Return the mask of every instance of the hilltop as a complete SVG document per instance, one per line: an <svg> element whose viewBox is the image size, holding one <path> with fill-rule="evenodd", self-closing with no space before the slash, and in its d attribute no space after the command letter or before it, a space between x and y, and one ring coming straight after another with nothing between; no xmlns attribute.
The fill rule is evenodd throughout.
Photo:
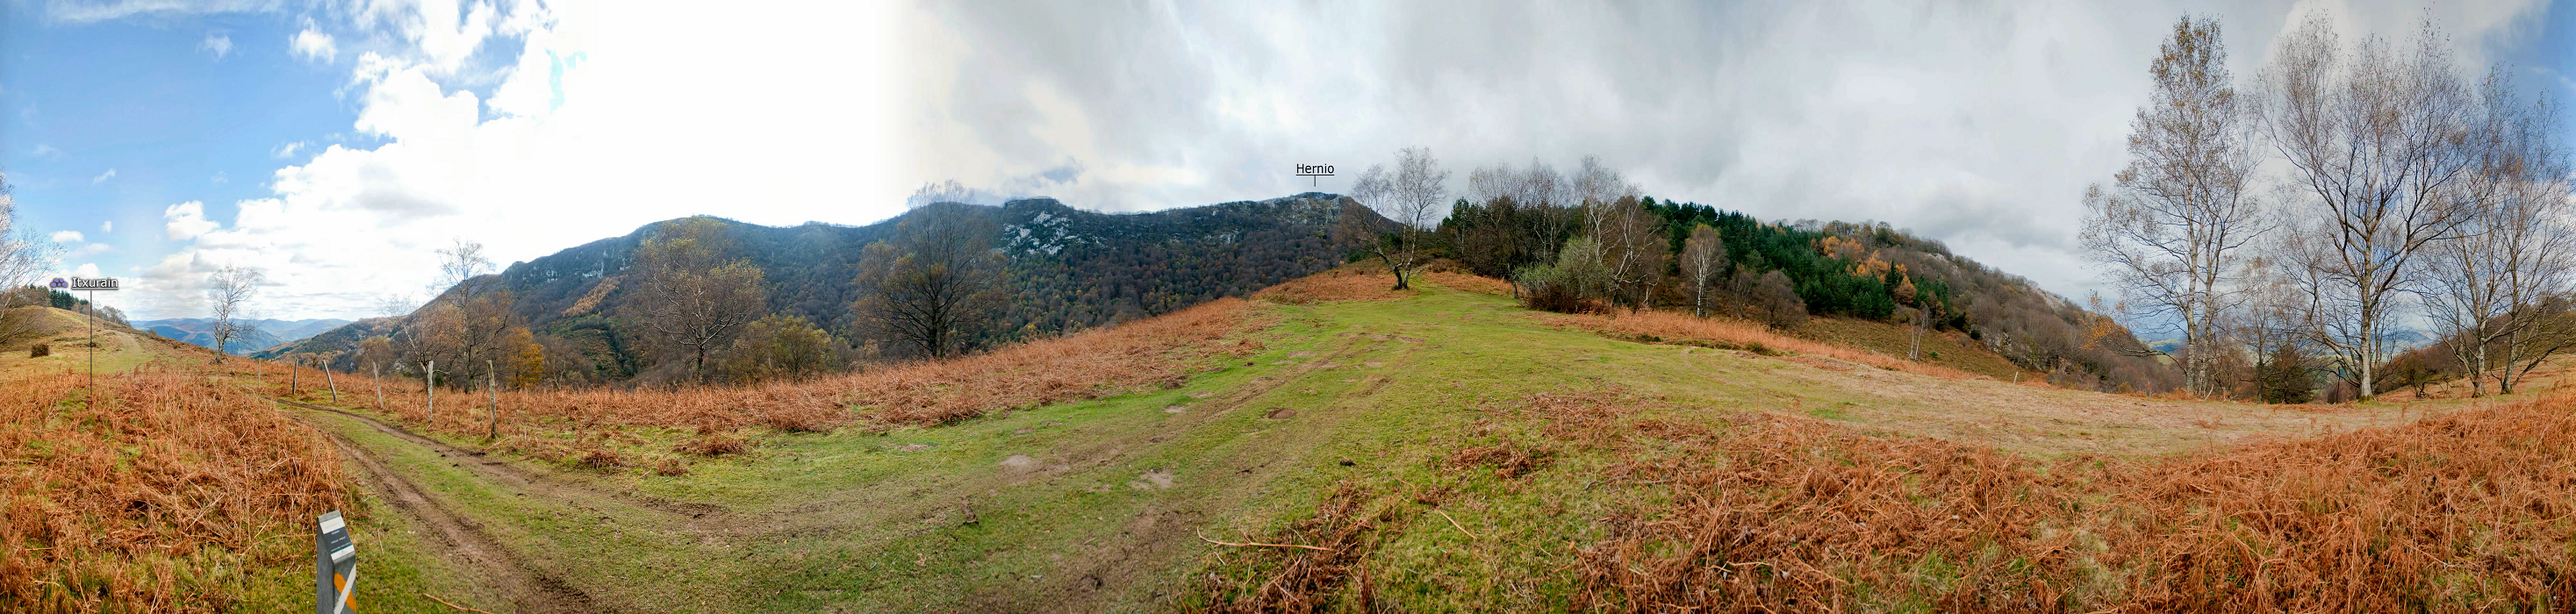
<svg viewBox="0 0 2576 614"><path fill-rule="evenodd" d="M20 380L48 373L84 371L94 358L99 373L129 372L151 364L202 364L215 358L213 351L157 334L121 325L106 319L93 320L75 311L45 306L24 306L13 309L22 314L36 314L34 335L0 347L0 380ZM37 358L29 357L31 347L39 344L48 346L49 356ZM87 346L94 329L99 346L93 358Z"/></svg>

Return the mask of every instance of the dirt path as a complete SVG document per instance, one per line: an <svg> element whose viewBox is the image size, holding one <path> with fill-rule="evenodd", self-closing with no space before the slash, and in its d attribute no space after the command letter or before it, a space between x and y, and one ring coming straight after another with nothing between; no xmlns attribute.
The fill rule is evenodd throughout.
<svg viewBox="0 0 2576 614"><path fill-rule="evenodd" d="M695 533L733 533L743 525L727 508L713 504L676 502L628 492L605 490L529 473L502 461L487 458L484 452L459 448L369 416L333 408L279 399L279 403L308 410L332 413L355 420L379 432L434 451L492 483L518 489L552 500L563 501L587 510L616 509L620 508L650 510L687 525L678 528Z"/></svg>
<svg viewBox="0 0 2576 614"><path fill-rule="evenodd" d="M600 609L580 590L513 557L491 537L421 493L419 488L347 439L324 428L343 457L356 461L383 499L426 530L432 539L424 540L424 546L456 570L470 570L507 597L519 612L592 612Z"/></svg>

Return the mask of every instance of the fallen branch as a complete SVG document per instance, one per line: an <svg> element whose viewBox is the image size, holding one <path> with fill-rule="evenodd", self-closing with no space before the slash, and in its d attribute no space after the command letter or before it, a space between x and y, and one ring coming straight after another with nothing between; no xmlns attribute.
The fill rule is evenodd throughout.
<svg viewBox="0 0 2576 614"><path fill-rule="evenodd" d="M1296 548L1328 552L1338 552L1334 549L1306 545L1262 543L1256 542L1248 542L1238 543L1218 541L1201 536L1202 540L1214 544L1235 547L1263 547Z"/></svg>
<svg viewBox="0 0 2576 614"><path fill-rule="evenodd" d="M423 596L455 609L463 611L485 614L491 614L490 612L482 610L461 606L449 602L424 592Z"/></svg>
<svg viewBox="0 0 2576 614"><path fill-rule="evenodd" d="M1452 525L1472 539L1482 539L1465 527L1444 511L1436 509L1431 510L1439 514L1449 521Z"/></svg>

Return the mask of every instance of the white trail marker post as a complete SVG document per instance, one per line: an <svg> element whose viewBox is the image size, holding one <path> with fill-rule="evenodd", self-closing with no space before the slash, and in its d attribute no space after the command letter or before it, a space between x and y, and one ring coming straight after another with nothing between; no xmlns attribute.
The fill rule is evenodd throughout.
<svg viewBox="0 0 2576 614"><path fill-rule="evenodd" d="M54 278L48 286L58 290L81 290L87 292L87 303L84 310L87 329L87 375L86 384L89 389L90 403L96 403L95 382L95 356L98 345L96 334L95 292L100 290L115 291L120 288L117 278L88 278L72 277L67 280L63 278Z"/></svg>
<svg viewBox="0 0 2576 614"><path fill-rule="evenodd" d="M345 520L337 510L322 514L317 520L316 563L316 614L341 614L350 611L357 573L355 566L355 549Z"/></svg>

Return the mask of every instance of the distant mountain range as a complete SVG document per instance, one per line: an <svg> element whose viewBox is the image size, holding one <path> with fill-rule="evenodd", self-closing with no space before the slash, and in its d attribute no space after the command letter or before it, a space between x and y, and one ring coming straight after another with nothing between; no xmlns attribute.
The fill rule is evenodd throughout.
<svg viewBox="0 0 2576 614"><path fill-rule="evenodd" d="M295 320L261 319L247 321L258 330L228 342L223 350L234 355L249 355L263 349L308 338L320 333L349 324L348 320L323 318ZM215 342L213 331L214 320L206 318L179 318L181 319L137 320L132 322L133 328L149 331L164 337L211 348Z"/></svg>
<svg viewBox="0 0 2576 614"><path fill-rule="evenodd" d="M958 205L995 221L994 246L1008 256L1010 301L992 331L1003 338L1035 336L1159 315L1222 297L1238 296L1342 264L1344 251L1332 245L1331 232L1350 200L1338 195L1312 192L1262 201L1244 201L1132 214L1109 214L1076 209L1050 198L1014 200L1000 206ZM534 332L576 344L610 380L631 375L640 366L631 353L639 334L623 309L624 285L616 285L636 249L656 225L647 225L627 235L599 240L510 266L497 276L516 297L516 313ZM725 221L744 258L764 272L771 312L800 316L837 335L848 332L862 248L889 237L917 210L872 225L846 226L816 223L783 228ZM370 319L257 353L261 356L351 350L361 339L394 331L400 319Z"/></svg>

